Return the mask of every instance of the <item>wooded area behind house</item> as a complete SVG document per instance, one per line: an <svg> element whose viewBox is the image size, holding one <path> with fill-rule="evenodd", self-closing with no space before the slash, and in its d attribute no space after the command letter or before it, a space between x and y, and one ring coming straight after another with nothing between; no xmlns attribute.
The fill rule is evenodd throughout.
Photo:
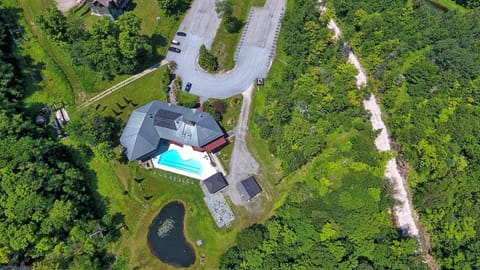
<svg viewBox="0 0 480 270"><path fill-rule="evenodd" d="M289 57L288 65L284 66L267 89L265 111L258 113L255 120L265 138L269 140L270 148L282 161L282 168L287 171L301 170L306 171L285 204L265 223L248 229L239 235L236 246L228 251L222 261L221 268L226 269L237 264L247 269L288 267L323 268L413 269L426 267L415 254L415 241L396 234L388 221L374 218L390 205L379 199L379 208L361 194L382 194L380 198L388 197L388 187L377 193L384 166L379 160L384 161L372 147L373 134L367 135L370 128L358 104L366 93L372 91L378 95L387 113L387 123L399 148L401 157L408 165L404 167L421 221L431 238L433 255L439 264L446 269L470 269L480 266L479 208L480 170L479 154L480 42L479 10L472 10L465 12L440 10L426 1L334 1L326 3L334 10L344 34L338 45L328 44L331 33L325 33L325 21L318 21L313 1L296 1L295 6L285 17L283 49ZM346 40L360 57L370 76L369 87L362 93L354 89L353 80L355 73L345 62L345 56L340 48ZM368 208L373 221L361 220ZM378 173L369 175L358 168L359 164L365 170ZM364 229L364 221L377 228ZM381 239L369 233L374 231L382 235Z"/></svg>
<svg viewBox="0 0 480 270"><path fill-rule="evenodd" d="M282 30L284 35L279 49L288 56L285 64L279 61L274 64L271 75L266 82L265 107L255 115L255 121L263 138L268 140L272 152L281 159L282 169L292 175L283 181L297 181L285 202L275 213L273 217L262 224L255 225L238 234L235 246L228 250L222 259L219 269L426 269L421 254L417 253L417 243L415 239L405 236L396 228L388 210L394 203L391 197L391 188L384 182L383 175L388 155L379 153L373 143L375 137L366 113L360 104L365 92L357 89L355 82L356 69L349 64L340 46L332 41L332 32L326 28L327 19L319 16L317 2L313 0L293 1L292 8L286 12Z"/></svg>
<svg viewBox="0 0 480 270"><path fill-rule="evenodd" d="M433 6L429 2L415 1L408 6L402 1L334 1L335 10L347 34L346 39L353 40L350 44L355 52L361 57L370 74L372 89L382 97L382 103L388 115L387 124L392 132L392 136L399 145L401 156L408 164L409 183L413 191L414 205L417 209L421 220L431 237L433 255L441 266L450 269L466 269L480 267L480 222L480 211L478 207L480 191L480 83L480 29L478 9L462 12L455 10L446 12Z"/></svg>

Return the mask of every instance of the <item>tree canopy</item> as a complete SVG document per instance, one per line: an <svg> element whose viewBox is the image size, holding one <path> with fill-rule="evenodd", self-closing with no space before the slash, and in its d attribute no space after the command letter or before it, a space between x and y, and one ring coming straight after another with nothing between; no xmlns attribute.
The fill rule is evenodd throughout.
<svg viewBox="0 0 480 270"><path fill-rule="evenodd" d="M18 23L7 8L0 7L0 71L0 93L1 97L0 110L0 206L0 264L13 266L23 264L32 265L36 269L103 269L112 262L112 258L106 252L108 242L115 238L111 232L114 226L113 218L97 209L103 202L95 198L95 192L91 185L94 178L76 150L59 142L48 128L38 128L23 106L21 99L32 82L21 70L31 68L24 66L28 59L18 48L11 37L7 35L7 25L14 25ZM89 234L97 230L100 225L106 232L104 238L90 237Z"/></svg>
<svg viewBox="0 0 480 270"><path fill-rule="evenodd" d="M142 66L142 59L148 59L152 54L152 47L148 38L140 34L141 19L131 12L126 12L120 16L117 22L104 17L95 22L90 33L85 29L82 23L78 20L67 21L66 17L59 11L55 8L49 8L44 15L40 16L37 20L41 28L51 40L61 46L66 46L70 47L73 59L76 64L85 65L97 72L101 72L105 78L110 78L116 74L132 73Z"/></svg>
<svg viewBox="0 0 480 270"><path fill-rule="evenodd" d="M413 191L414 206L418 209L420 220L430 235L433 256L444 269L474 269L480 265L479 254L480 236L476 232L480 231L480 208L473 206L478 204L480 191L479 112L480 40L476 37L480 31L478 20L480 13L479 9L462 12L438 9L427 1L414 1L412 6L402 1L342 1L333 1L336 13L343 25L348 28L345 32L354 51L358 53L371 76L369 82L380 98L388 115L387 124L394 138L401 147L400 156L409 163L409 183ZM472 4L476 1L455 1Z"/></svg>
<svg viewBox="0 0 480 270"><path fill-rule="evenodd" d="M272 69L276 69L276 75L266 82L264 93L264 108L255 115L255 122L263 138L268 141L271 151L280 159L282 169L288 173L301 169L300 173L290 174L288 181L296 183L290 189L285 203L264 224L256 224L239 233L236 240L236 245L228 250L221 259L220 269L427 269L417 251L416 239L404 235L394 225L388 210L395 204L391 196L391 189L382 176L388 156L378 152L374 145L375 134L371 130L371 125L361 103L365 92L356 88L354 79L356 72L343 56L338 45L330 41L331 33L326 28L326 22L321 20L314 0L294 1L292 9L286 11L282 36L284 43L279 47L287 56L286 64L277 61Z"/></svg>

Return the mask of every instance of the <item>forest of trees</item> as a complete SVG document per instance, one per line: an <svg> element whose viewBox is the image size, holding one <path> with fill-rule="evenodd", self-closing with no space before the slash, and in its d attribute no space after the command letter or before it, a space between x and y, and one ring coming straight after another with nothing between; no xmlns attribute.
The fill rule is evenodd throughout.
<svg viewBox="0 0 480 270"><path fill-rule="evenodd" d="M17 10L0 6L0 133L0 264L13 266L21 264L33 265L34 269L104 269L113 263L114 258L106 252L107 244L115 239L115 223L121 222L121 218L105 215L99 207L104 202L95 195L92 184L95 177L82 161L77 150L60 143L51 128L38 127L27 109L23 107L22 99L35 82L29 74L39 72L30 63L28 56L23 56L6 27L17 24ZM104 231L104 238L89 236L97 230L99 225Z"/></svg>
<svg viewBox="0 0 480 270"><path fill-rule="evenodd" d="M68 47L75 64L87 66L95 72L101 72L104 78L110 79L114 75L119 74L132 73L137 70L142 66L142 61L149 58L152 54L152 48L149 38L140 34L141 19L131 12L127 12L121 15L116 23L108 18L103 17L94 24L90 32L83 27L82 20L78 19L68 22L66 17L59 11L55 8L50 8L41 16L37 20L41 28L51 40L60 46L64 46Z"/></svg>
<svg viewBox="0 0 480 270"><path fill-rule="evenodd" d="M447 269L475 269L480 267L480 210L479 206L480 200L480 89L480 9L463 12L456 10L446 12L433 6L427 1L416 1L410 6L404 1L356 1L340 0L333 2L335 10L352 48L360 56L368 71L372 88L381 98L381 102L388 113L386 119L392 136L399 145L401 157L410 165L408 181L413 191L414 205L417 209L421 222L430 234L433 255L441 266ZM462 1L472 3L477 1Z"/></svg>
<svg viewBox="0 0 480 270"><path fill-rule="evenodd" d="M394 204L391 195L391 189L384 180L383 175L388 155L379 153L373 143L375 136L361 103L364 92L356 88L354 77L357 71L349 64L340 46L331 41L332 32L326 28L326 22L319 14L316 0L298 0L285 14L281 47L288 57L286 65L277 62L275 69L281 67L271 79L270 86L266 86L265 111L255 115L255 121L260 130L261 136L268 141L271 151L281 160L282 168L287 173L299 169L303 171L290 191L285 203L276 211L274 216L262 224L256 224L239 233L235 246L229 249L221 259L220 269L425 269L426 265L417 249L417 240L404 235L395 226L389 211Z"/></svg>

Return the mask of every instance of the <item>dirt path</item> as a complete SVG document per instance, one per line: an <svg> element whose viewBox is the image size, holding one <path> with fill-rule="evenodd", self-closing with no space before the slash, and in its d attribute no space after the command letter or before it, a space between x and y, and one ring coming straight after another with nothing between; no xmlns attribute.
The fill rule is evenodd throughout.
<svg viewBox="0 0 480 270"><path fill-rule="evenodd" d="M258 172L259 166L258 164L249 151L246 144L246 135L248 128L249 113L254 85L252 84L247 90L242 93L243 101L238 123L235 129L235 140L234 147L230 161L230 171L227 177L229 184L228 194L235 205L245 205L246 201L241 198L237 186L240 181Z"/></svg>
<svg viewBox="0 0 480 270"><path fill-rule="evenodd" d="M404 233L416 238L420 245L420 249L426 253L425 259L431 269L439 269L439 267L430 253L430 245L427 234L422 229L416 213L413 207L411 197L409 193L407 181L402 178L397 165L396 158L392 158L387 163L386 171L384 175L386 179L392 183L394 190L393 198L398 202L394 207L394 215L398 225ZM380 133L375 140L375 145L379 151L392 151L390 144L391 142L388 135L388 131L381 117L381 110L375 97L372 93L371 96L363 101L364 108L371 113L371 121L373 130L377 131L380 130ZM348 56L348 61L357 68L358 73L355 78L357 87L361 88L367 85L367 77L364 70L355 54L350 50ZM341 31L332 18L326 27L335 32L333 39L338 40L342 35ZM321 6L324 12L324 6Z"/></svg>

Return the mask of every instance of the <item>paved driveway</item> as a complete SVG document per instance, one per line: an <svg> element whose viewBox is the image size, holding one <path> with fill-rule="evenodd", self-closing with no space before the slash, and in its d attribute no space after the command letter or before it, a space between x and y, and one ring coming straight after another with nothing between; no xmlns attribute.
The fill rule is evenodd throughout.
<svg viewBox="0 0 480 270"><path fill-rule="evenodd" d="M215 11L215 0L196 0L178 30L188 33L186 37L177 36L174 38L182 44L178 46L182 51L178 53L168 52L166 60L178 62L176 74L182 78L184 82L192 82L191 92L203 98L227 98L245 91L254 80L259 77L266 77L273 57L282 15L286 4L286 0L267 0L264 8L252 8L240 42L237 49L236 64L234 69L225 73L212 74L205 72L198 66L197 61L200 46L204 44L210 48L221 21Z"/></svg>

